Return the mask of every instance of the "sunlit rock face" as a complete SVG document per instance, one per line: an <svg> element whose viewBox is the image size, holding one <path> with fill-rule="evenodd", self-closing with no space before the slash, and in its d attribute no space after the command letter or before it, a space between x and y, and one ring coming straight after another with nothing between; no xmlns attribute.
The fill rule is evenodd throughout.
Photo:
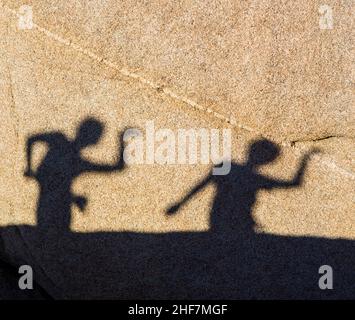
<svg viewBox="0 0 355 320"><path fill-rule="evenodd" d="M190 3L171 1L123 1L50 1L27 1L28 7L21 9L22 1L1 1L0 26L0 100L2 104L0 155L0 257L15 269L22 264L32 265L38 275L36 280L42 289L35 297L51 296L69 298L268 298L272 297L309 298L355 297L354 288L348 287L354 267L355 217L353 207L354 174L353 169L353 80L351 56L352 9L350 1L334 1L324 8L316 1L281 2L277 1L205 1ZM213 157L206 163L200 153L195 163L178 162L179 133L182 129L196 131L219 132L221 145L224 130L231 132L230 169L226 175L213 175ZM124 163L123 147L133 141L121 139L128 128L139 130L142 135L144 158L140 163ZM319 267L325 264L333 266L334 273L342 274L337 290L323 291L318 288ZM92 121L86 136L81 136L80 129L88 120ZM157 158L172 153L174 161L165 164ZM1 275L11 273L11 278L19 276L5 269ZM171 137L169 150L164 131Z"/></svg>

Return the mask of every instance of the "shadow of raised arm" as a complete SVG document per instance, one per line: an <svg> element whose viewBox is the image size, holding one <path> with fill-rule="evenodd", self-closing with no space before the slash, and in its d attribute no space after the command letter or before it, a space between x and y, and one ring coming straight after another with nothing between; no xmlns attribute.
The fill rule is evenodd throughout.
<svg viewBox="0 0 355 320"><path fill-rule="evenodd" d="M305 171L309 160L312 155L320 152L321 151L317 148L313 148L308 152L304 155L300 163L300 165L293 179L288 181L277 180L273 180L271 179L266 182L268 182L266 187L267 189L278 188L289 188L296 187L302 185Z"/></svg>
<svg viewBox="0 0 355 320"><path fill-rule="evenodd" d="M32 170L32 153L33 145L38 142L43 142L49 145L50 147L56 144L60 144L65 138L60 132L55 132L51 133L39 134L31 136L27 139L26 148L26 168L24 174L25 177L35 178L36 177L36 173Z"/></svg>
<svg viewBox="0 0 355 320"><path fill-rule="evenodd" d="M126 167L126 165L124 161L124 156L123 156L125 145L123 138L123 137L125 130L123 130L119 136L119 148L120 148L116 162L117 163L111 164L113 165L107 164L93 163L86 160L82 160L82 162L81 171L86 172L106 172L123 171Z"/></svg>

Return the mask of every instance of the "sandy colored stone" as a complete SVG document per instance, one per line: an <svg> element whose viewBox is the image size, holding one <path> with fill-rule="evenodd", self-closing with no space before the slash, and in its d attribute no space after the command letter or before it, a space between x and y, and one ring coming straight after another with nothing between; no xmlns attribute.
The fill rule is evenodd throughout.
<svg viewBox="0 0 355 320"><path fill-rule="evenodd" d="M353 49L354 32L353 3L347 0L326 2L333 10L334 27L330 30L321 30L319 26L321 1L229 1L152 1L148 2L126 1L91 1L83 3L79 1L56 1L55 5L49 0L35 1L26 3L33 6L34 21L40 26L73 42L99 56L137 73L146 79L173 90L181 96L188 97L206 108L210 108L254 131L263 133L283 141L311 140L331 136L354 138ZM9 7L15 10L21 6L22 1L2 1Z"/></svg>

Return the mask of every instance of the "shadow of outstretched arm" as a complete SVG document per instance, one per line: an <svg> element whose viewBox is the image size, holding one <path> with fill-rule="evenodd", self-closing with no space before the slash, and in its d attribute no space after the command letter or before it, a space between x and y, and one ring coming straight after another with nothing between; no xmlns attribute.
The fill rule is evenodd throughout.
<svg viewBox="0 0 355 320"><path fill-rule="evenodd" d="M123 154L125 145L123 139L124 131L126 130L123 130L119 137L120 144L120 150L118 154L118 157L115 164L109 165L111 164L104 164L94 163L84 160L82 160L81 167L81 171L84 172L108 172L123 171L126 167Z"/></svg>
<svg viewBox="0 0 355 320"><path fill-rule="evenodd" d="M276 180L271 179L267 181L266 189L279 188L289 188L296 187L302 185L305 171L309 160L312 155L320 152L320 150L315 148L305 154L302 159L298 170L296 174L293 179L288 181Z"/></svg>
<svg viewBox="0 0 355 320"><path fill-rule="evenodd" d="M168 209L166 213L169 215L171 215L176 214L180 207L183 205L197 193L203 189L211 180L213 176L211 175L213 174L210 174L197 185L183 198L178 202L173 205Z"/></svg>

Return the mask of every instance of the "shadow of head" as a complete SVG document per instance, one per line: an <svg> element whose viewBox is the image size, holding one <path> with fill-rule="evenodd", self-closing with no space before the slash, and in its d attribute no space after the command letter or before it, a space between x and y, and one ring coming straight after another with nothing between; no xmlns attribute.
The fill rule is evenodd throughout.
<svg viewBox="0 0 355 320"><path fill-rule="evenodd" d="M262 139L254 142L249 146L248 154L248 164L254 167L262 165L264 165L273 161L279 156L280 152L280 148L274 143L267 139Z"/></svg>
<svg viewBox="0 0 355 320"><path fill-rule="evenodd" d="M75 140L76 144L79 148L83 148L92 145L96 144L100 139L103 133L104 129L104 124L94 118L88 118L81 122L81 123L77 131L77 134Z"/></svg>

